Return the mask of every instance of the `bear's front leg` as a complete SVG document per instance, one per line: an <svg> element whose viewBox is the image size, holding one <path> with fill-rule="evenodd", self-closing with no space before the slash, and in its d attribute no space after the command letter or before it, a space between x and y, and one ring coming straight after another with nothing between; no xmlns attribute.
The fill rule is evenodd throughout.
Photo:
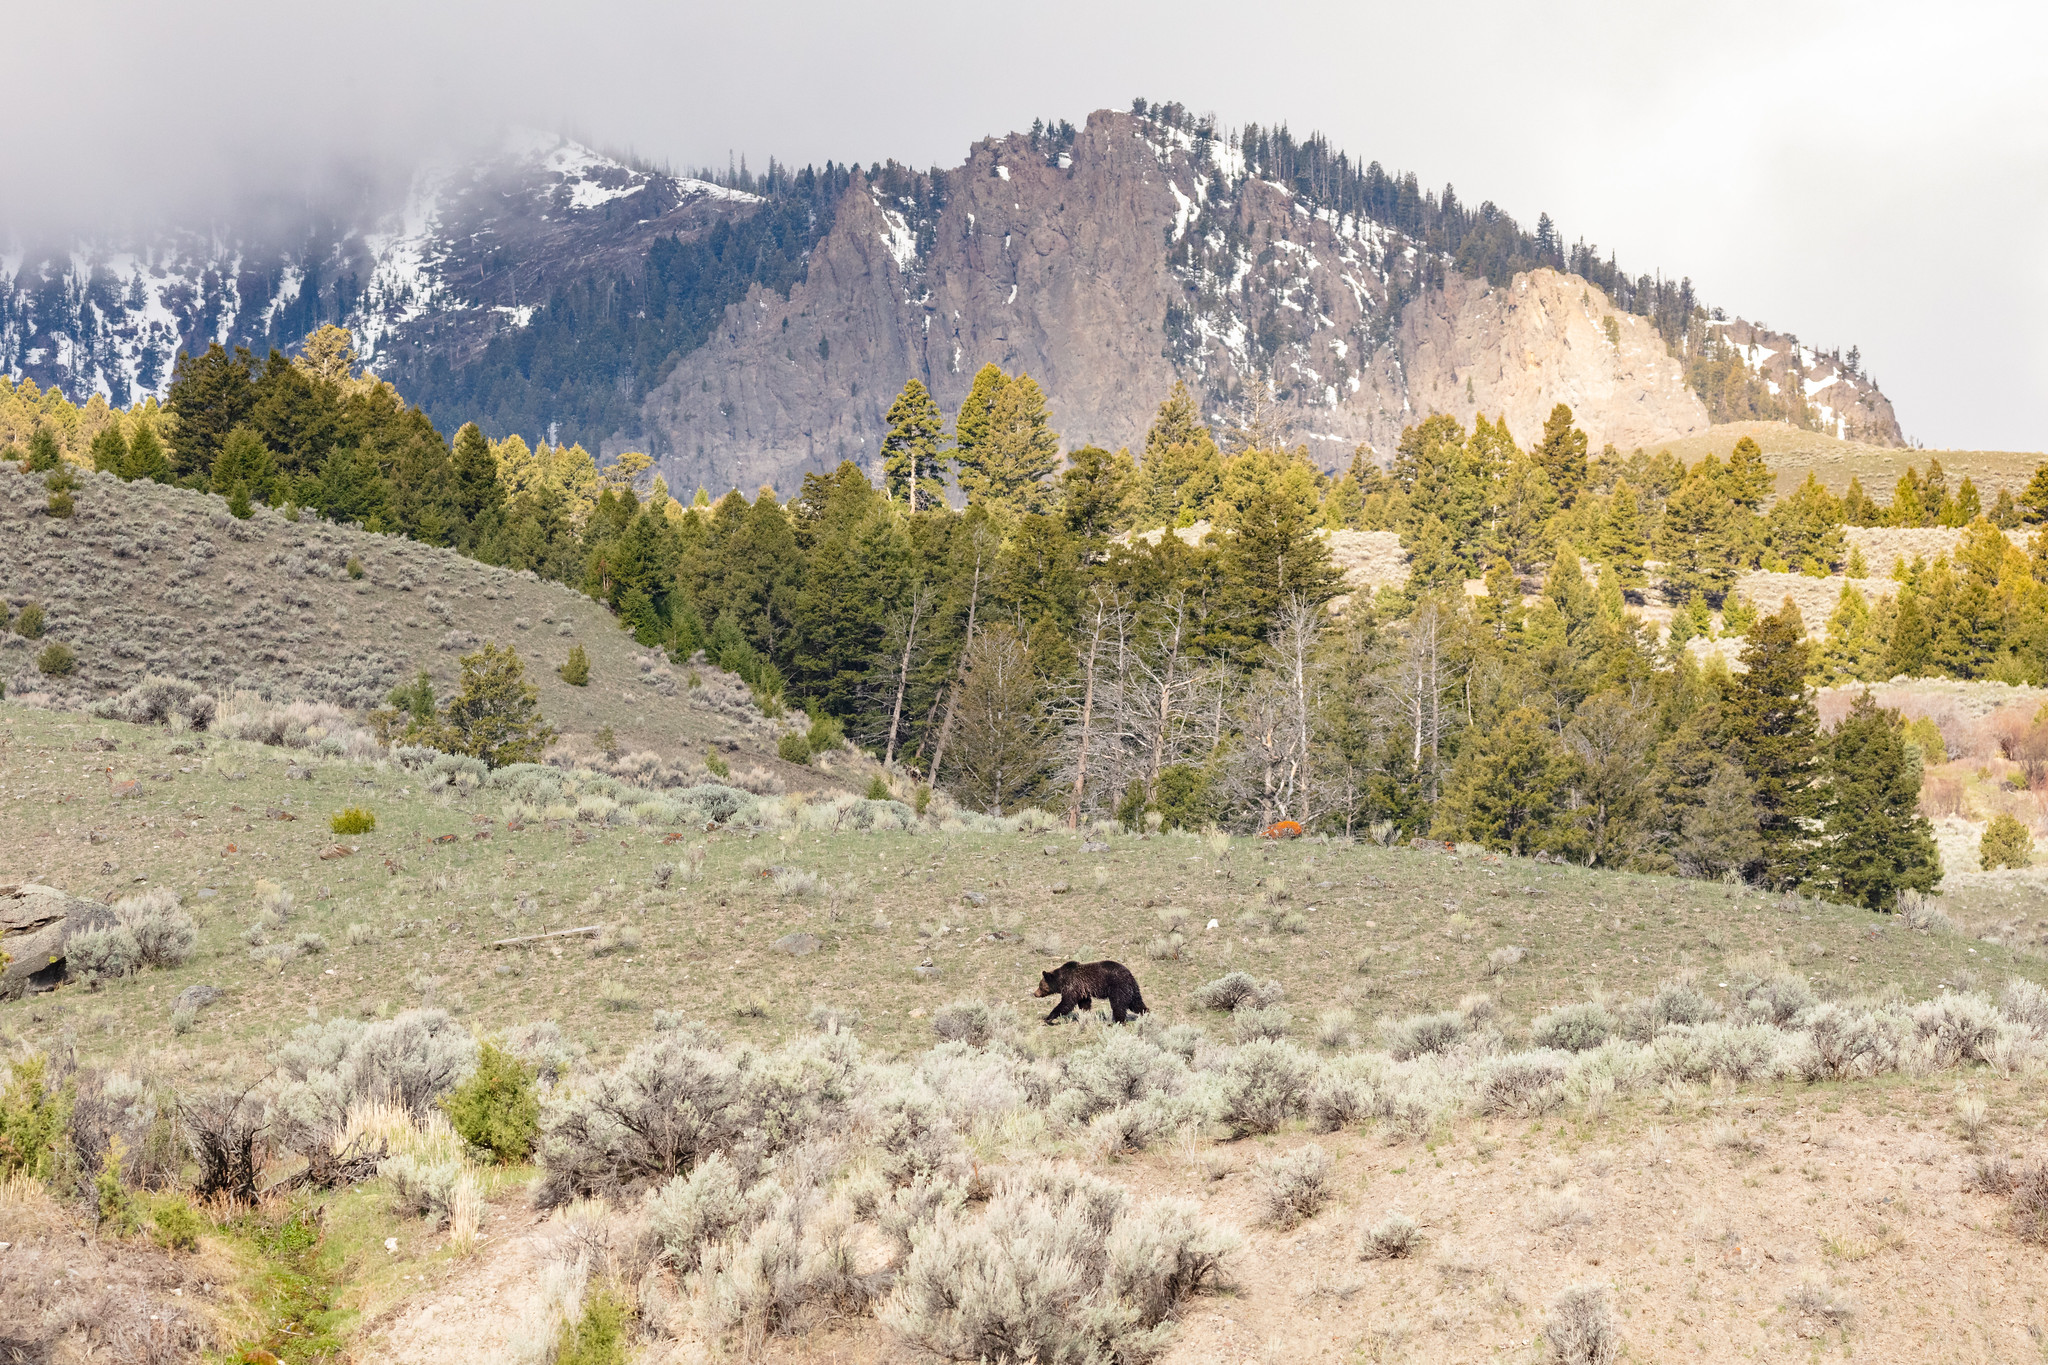
<svg viewBox="0 0 2048 1365"><path fill-rule="evenodd" d="M1075 997L1063 994L1059 1002L1044 1019L1044 1023L1050 1025L1073 1013L1077 1007L1086 1008L1092 1003L1087 997Z"/></svg>

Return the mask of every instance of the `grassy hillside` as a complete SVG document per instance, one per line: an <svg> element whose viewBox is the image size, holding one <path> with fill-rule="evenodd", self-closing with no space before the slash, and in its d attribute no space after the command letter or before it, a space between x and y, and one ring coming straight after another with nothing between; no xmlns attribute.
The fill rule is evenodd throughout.
<svg viewBox="0 0 2048 1365"><path fill-rule="evenodd" d="M2048 456L2040 452L1924 450L1866 445L1774 422L1740 422L1715 425L1705 433L1660 445L1690 465L1709 454L1725 460L1738 440L1747 435L1758 443L1777 478L1776 491L1783 496L1799 486L1810 472L1837 497L1845 492L1852 478L1860 478L1866 492L1881 502L1889 502L1892 486L1910 465L1924 474L1931 459L1941 461L1953 490L1966 475L1976 483L1987 509L2002 487L2017 495Z"/></svg>
<svg viewBox="0 0 2048 1365"><path fill-rule="evenodd" d="M802 787L829 780L775 759L776 724L761 715L736 681L710 668L676 668L657 650L639 648L602 606L565 586L482 564L438 547L308 519L294 522L261 505L247 522L228 516L219 498L151 483L84 474L72 518L47 517L40 479L0 463L0 590L15 611L32 601L43 606L48 621L41 641L0 631L0 677L13 695L36 689L73 706L111 695L153 673L189 679L223 696L242 688L289 700L312 698L359 710L380 705L392 687L425 668L443 695L453 689L461 654L490 638L518 649L548 722L583 749L607 725L620 746L690 763L716 744L741 768L758 766ZM78 661L69 677L44 677L34 665L39 651L52 640L70 646ZM555 670L580 643L592 667L588 686L570 687Z"/></svg>
<svg viewBox="0 0 2048 1365"><path fill-rule="evenodd" d="M1499 858L1337 845L1114 835L1096 852L1070 833L867 833L820 830L832 808L793 801L768 830L530 820L509 829L504 791L457 786L428 791L419 773L4 705L0 733L9 806L8 873L100 899L146 882L178 891L203 922L200 951L188 965L104 988L0 1007L0 1026L40 1046L74 1035L84 1052L111 1056L165 1046L226 1058L317 1013L386 1014L430 1000L461 1009L479 1031L550 1017L601 1056L645 1032L651 1011L668 1008L765 1042L806 1030L811 1005L861 1012L863 1038L897 1049L927 1043L929 1011L963 994L1029 1007L1039 971L1064 959L1118 958L1138 970L1149 1002L1168 1019L1199 1017L1189 991L1234 968L1281 980L1304 1036L1323 1010L1353 1008L1363 1019L1445 1008L1480 990L1517 1018L1599 991L1641 995L1675 972L1721 981L1730 962L1765 954L1805 971L1825 993L1903 991L1914 998L2015 972L2048 981L2048 960L1956 936L1913 933L1898 918L1714 884ZM254 959L243 933L258 920L257 879L280 884L295 902L270 941L317 933L326 951L271 964ZM587 938L493 950L492 940L596 923L636 932L639 943L596 956ZM170 1033L171 999L195 982L228 992L186 1038ZM376 832L340 841L357 852L335 858L327 818L347 805L374 811ZM141 779L136 797L110 796L108 765ZM817 948L798 959L776 946L793 933L815 936ZM1179 924L1179 957L1147 956ZM1506 968L1488 965L1499 949L1525 954ZM678 868L665 889L654 878L660 863ZM691 879L691 848L702 847L702 872Z"/></svg>
<svg viewBox="0 0 2048 1365"><path fill-rule="evenodd" d="M762 1045L813 1036L815 1005L853 1018L879 1104L923 1067L984 1180L1046 1157L1073 1162L1139 1200L1171 1198L1243 1242L1227 1261L1226 1291L1184 1303L1161 1361L1454 1360L1539 1352L1575 1285L1598 1285L1610 1329L1635 1361L1845 1351L1879 1359L2015 1359L2048 1324L2033 1294L2048 1256L2013 1237L2006 1198L1982 1174L2041 1157L2037 1045L2018 1035L2004 1062L1836 1082L1636 1079L1528 1112L1454 1099L1446 1082L1487 1060L1419 1061L1374 1083L1433 1097L1421 1120L1357 1120L1323 1133L1299 1117L1251 1138L1192 1122L1131 1152L1016 1100L1010 1073L1051 1077L1105 1049L1102 1027L1037 1028L1036 974L1064 957L1114 956L1135 968L1160 1025L1195 1024L1206 1048L1276 1030L1322 1066L1371 1065L1383 1021L1456 1007L1521 1048L1538 1011L1597 995L1620 1001L1686 975L1731 1013L1730 972L1789 970L1824 998L1908 998L2048 978L2017 882L1985 881L1943 901L1964 931L1714 884L1593 872L1537 861L1336 843L1081 835L944 818L885 833L850 828L891 808L839 799L775 798L713 831L644 806L625 824L586 789L538 812L491 784L0 702L5 874L100 897L147 886L174 889L202 922L197 953L182 966L0 1005L0 1047L15 1059L34 1049L184 1089L260 1073L269 1050L310 1020L440 1004L478 1035L553 1019L579 1053L574 1088L680 1017ZM549 1218L531 1210L524 1167L471 1169L481 1203L451 1224L420 1217L396 1174L207 1221L198 1253L164 1254L131 1237L87 1265L67 1229L81 1214L24 1181L0 1188L0 1231L49 1275L0 1282L75 1341L92 1332L56 1272L180 1289L181 1325L205 1312L215 1341L291 1347L309 1322L364 1360L537 1360L533 1325L578 1259L642 1244L646 1207L580 1203ZM753 1358L871 1363L904 1358L895 1332L865 1308L800 1318L809 1328L737 1350ZM677 1274L641 1280L650 1333L631 1359L721 1358ZM1014 1043L932 1050L937 1009L964 996L1011 1004L1024 1019ZM873 1114L801 1151L847 1209L872 1173ZM1191 992L1233 968L1280 983L1284 1016L1204 1011ZM1269 1209L1293 1162L1322 1170L1305 1222L1276 1221ZM1363 1259L1360 1247L1396 1212L1417 1224L1417 1245L1396 1259ZM612 932L493 950L492 939L594 923ZM198 983L225 992L180 1033L171 1002ZM375 812L376 831L337 841L326 818L349 804ZM888 1265L887 1240L864 1222L851 1246L863 1272ZM398 1150L429 1152L448 1135L401 1128ZM136 1291L122 1307L136 1322L163 1308ZM197 1328L166 1359L196 1359Z"/></svg>

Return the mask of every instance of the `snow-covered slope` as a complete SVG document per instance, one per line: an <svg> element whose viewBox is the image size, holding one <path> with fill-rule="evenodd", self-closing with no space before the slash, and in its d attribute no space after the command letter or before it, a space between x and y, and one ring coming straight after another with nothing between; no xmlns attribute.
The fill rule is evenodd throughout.
<svg viewBox="0 0 2048 1365"><path fill-rule="evenodd" d="M633 269L657 236L694 233L727 214L752 212L759 199L706 182L633 167L555 134L519 133L491 155L464 165L420 169L397 201L371 206L349 221L313 217L258 236L232 230L169 229L146 240L8 244L0 253L0 372L59 387L78 400L96 392L119 406L165 391L179 350L200 350L212 342L264 351L289 346L324 321L349 326L366 361L385 364L431 344L458 359L499 329L525 325L550 279L608 263Z"/></svg>

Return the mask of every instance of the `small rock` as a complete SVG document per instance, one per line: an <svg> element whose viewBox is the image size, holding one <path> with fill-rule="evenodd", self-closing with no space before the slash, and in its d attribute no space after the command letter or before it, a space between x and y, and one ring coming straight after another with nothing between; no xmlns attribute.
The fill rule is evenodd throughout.
<svg viewBox="0 0 2048 1365"><path fill-rule="evenodd" d="M979 907L988 905L988 898L985 893L969 891L962 893L961 899L967 905Z"/></svg>
<svg viewBox="0 0 2048 1365"><path fill-rule="evenodd" d="M808 932L796 932L776 940L772 946L775 951L782 952L794 957L805 957L818 950L821 945L821 940Z"/></svg>
<svg viewBox="0 0 2048 1365"><path fill-rule="evenodd" d="M927 1011L920 1007L911 1011L909 1017L913 1019L921 1019L927 1017Z"/></svg>
<svg viewBox="0 0 2048 1365"><path fill-rule="evenodd" d="M220 998L224 992L210 985L196 984L184 989L175 1000L173 1007L174 1012L195 1011Z"/></svg>
<svg viewBox="0 0 2048 1365"><path fill-rule="evenodd" d="M1110 845L1105 842L1089 841L1082 844L1082 853L1102 853L1110 851Z"/></svg>
<svg viewBox="0 0 2048 1365"><path fill-rule="evenodd" d="M1211 918L1208 922L1206 928L1212 930L1219 928L1219 920L1215 918Z"/></svg>
<svg viewBox="0 0 2048 1365"><path fill-rule="evenodd" d="M387 1251L395 1253L398 1247L398 1243L396 1237L387 1237L384 1242L384 1246Z"/></svg>
<svg viewBox="0 0 2048 1365"><path fill-rule="evenodd" d="M1070 889L1069 883L1063 881L1051 883L1049 890L1053 895L1062 895L1067 893Z"/></svg>

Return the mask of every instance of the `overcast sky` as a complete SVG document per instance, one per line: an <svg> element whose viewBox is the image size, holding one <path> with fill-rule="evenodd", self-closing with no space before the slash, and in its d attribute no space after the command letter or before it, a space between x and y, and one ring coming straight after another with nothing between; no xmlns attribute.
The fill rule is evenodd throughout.
<svg viewBox="0 0 2048 1365"><path fill-rule="evenodd" d="M347 6L279 6L272 0L72 0L46 22L9 24L5 137L0 139L0 216L10 226L170 211L298 184L336 164L402 166L451 138L483 136L507 122L561 128L680 165L837 159L956 165L973 139L1148 96L1216 114L1226 125L1285 122L1475 202L1489 197L1527 224L1548 210L1568 236L1615 248L1627 268L1690 275L1705 299L1824 347L1858 345L1910 436L1930 446L2033 449L2048 447L2048 86L2037 66L2048 30L2038 5L1856 3L1485 3L1073 3L1019 4L659 3L654 0L359 0Z"/></svg>

